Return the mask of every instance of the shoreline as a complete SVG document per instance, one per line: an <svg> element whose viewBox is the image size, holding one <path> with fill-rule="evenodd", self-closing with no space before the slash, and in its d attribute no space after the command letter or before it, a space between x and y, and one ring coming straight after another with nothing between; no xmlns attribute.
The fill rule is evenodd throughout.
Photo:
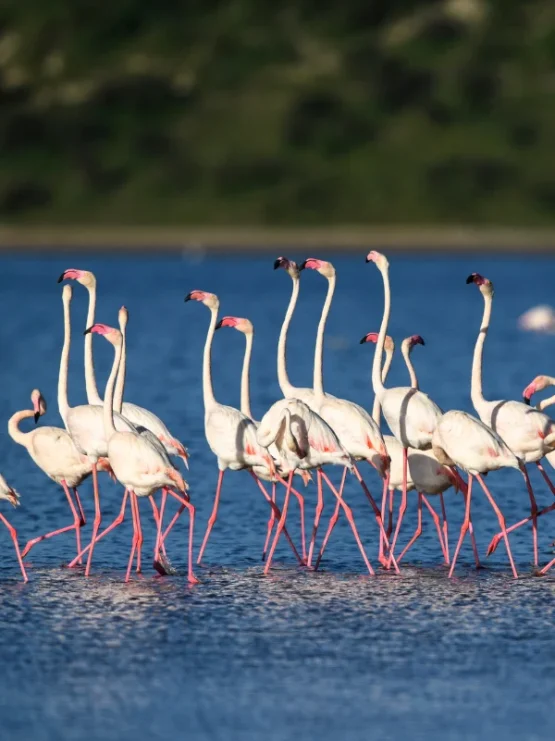
<svg viewBox="0 0 555 741"><path fill-rule="evenodd" d="M351 251L374 247L403 251L441 252L446 250L466 252L471 251L515 252L521 250L538 253L555 252L555 229L455 226L446 227L422 226L407 227L387 226L365 227L348 226L311 228L297 227L272 228L256 227L220 227L200 226L192 227L62 226L33 226L21 227L0 225L0 252L20 251L33 252L47 250L68 251L80 248L95 251L146 251L154 249L169 251L215 252L238 251L248 252L296 247Z"/></svg>

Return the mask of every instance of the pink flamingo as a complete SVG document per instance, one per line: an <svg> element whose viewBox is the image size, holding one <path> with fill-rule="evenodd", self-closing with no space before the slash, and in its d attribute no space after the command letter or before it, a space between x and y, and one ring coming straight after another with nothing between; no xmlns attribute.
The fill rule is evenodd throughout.
<svg viewBox="0 0 555 741"><path fill-rule="evenodd" d="M0 513L0 520L7 528L14 545L16 555L21 571L24 583L28 581L28 577L24 566L18 543L16 530L2 513ZM0 499L8 501L14 508L20 505L20 496L18 492L8 485L3 475L0 473Z"/></svg>

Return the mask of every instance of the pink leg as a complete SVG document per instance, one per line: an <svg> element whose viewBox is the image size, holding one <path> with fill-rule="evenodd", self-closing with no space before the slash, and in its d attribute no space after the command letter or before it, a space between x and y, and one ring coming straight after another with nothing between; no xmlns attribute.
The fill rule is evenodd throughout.
<svg viewBox="0 0 555 741"><path fill-rule="evenodd" d="M85 576L89 576L92 564L92 558L95 544L102 519L101 515L98 482L98 476L97 465L95 461L92 466L92 470L93 488L95 508L95 515L89 552L85 572Z"/></svg>
<svg viewBox="0 0 555 741"><path fill-rule="evenodd" d="M161 507L159 512L153 495L149 497L157 530L154 552L154 562L157 563L161 550L165 556L166 552L165 546L162 541L162 525L164 512L167 499L167 494L166 489L163 489Z"/></svg>
<svg viewBox="0 0 555 741"><path fill-rule="evenodd" d="M322 477L334 495L338 500L343 508L352 530L356 541L363 558L365 564L372 577L375 573L369 561L359 536L351 509L346 504L339 494L335 489L326 474L322 471L320 471Z"/></svg>
<svg viewBox="0 0 555 741"><path fill-rule="evenodd" d="M408 456L408 452L405 447L403 450L403 483L402 500L400 508L395 532L390 551L391 557L393 556L401 526L407 507L407 478Z"/></svg>
<svg viewBox="0 0 555 741"><path fill-rule="evenodd" d="M449 547L448 528L448 524L445 505L443 493L439 494L442 516L442 526L444 541L446 549L446 556L447 554L446 564L449 565Z"/></svg>
<svg viewBox="0 0 555 741"><path fill-rule="evenodd" d="M143 537L140 517L139 500L136 496L135 501L137 524L137 529L138 533L136 555L137 553L137 561L136 572L139 573L141 572L141 556L143 541Z"/></svg>
<svg viewBox="0 0 555 741"><path fill-rule="evenodd" d="M317 504L316 508L312 534L309 548L307 564L309 568L311 566L316 537L320 519L324 508L321 472L319 468L317 471Z"/></svg>
<svg viewBox="0 0 555 741"><path fill-rule="evenodd" d="M84 510L80 498L77 487L73 487L73 491L78 508L80 516L80 526L82 527L86 524L86 520Z"/></svg>
<svg viewBox="0 0 555 741"><path fill-rule="evenodd" d="M67 498L73 517L74 521L73 525L70 525L45 534L28 541L22 553L22 558L25 558L27 555L36 544L44 540L49 539L63 533L67 532L75 529L77 542L77 553L79 554L81 549L80 536L80 519L75 508L71 495L65 481L62 481L61 484Z"/></svg>
<svg viewBox="0 0 555 741"><path fill-rule="evenodd" d="M538 508L525 465L522 471L524 478L530 501L533 535L533 548L534 566L538 567L538 545L537 522L537 518Z"/></svg>
<svg viewBox="0 0 555 741"><path fill-rule="evenodd" d="M318 570L322 557L330 537L339 517L339 513L341 506L341 501L343 497L343 492L346 479L347 469L345 466L343 473L339 493L339 498L337 501L335 510L329 522L327 531L321 546L314 568L315 571Z"/></svg>
<svg viewBox="0 0 555 741"><path fill-rule="evenodd" d="M388 567L392 565L397 573L399 573L399 569L393 554L393 550L390 546L387 534L386 534L384 529L380 511L377 506L377 505L361 475L356 465L354 465L353 470L355 476L359 482L374 512L376 521L380 530L380 534L385 538L385 546L389 553Z"/></svg>
<svg viewBox="0 0 555 741"><path fill-rule="evenodd" d="M304 496L298 492L295 488L291 487L291 492L296 498L299 504L300 512L300 522L301 540L302 558L304 563L308 562L307 561L306 543L305 528L305 517L304 500Z"/></svg>
<svg viewBox="0 0 555 741"><path fill-rule="evenodd" d="M389 539L393 530L393 520L394 498L394 490L392 487L389 491L389 496L388 519L388 526L386 532Z"/></svg>
<svg viewBox="0 0 555 741"><path fill-rule="evenodd" d="M551 491L551 492L555 497L555 488L549 477L543 467L540 461L537 461L536 464L542 476L546 482Z"/></svg>
<svg viewBox="0 0 555 741"><path fill-rule="evenodd" d="M472 518L470 518L469 527L469 533L471 541L472 548L475 561L476 569L482 568L479 558L473 527Z"/></svg>
<svg viewBox="0 0 555 741"><path fill-rule="evenodd" d="M452 577L461 547L466 533L469 528L470 520L472 486L473 478L471 474L468 475L468 483L466 493L463 490L463 494L465 498L465 513L463 522L461 528L459 537L449 572L449 578Z"/></svg>
<svg viewBox="0 0 555 741"><path fill-rule="evenodd" d="M268 502L274 511L278 520L283 516L276 504L274 503L260 480L252 470L249 470L250 475L252 476L267 502ZM285 536L296 558L301 565L305 565L298 552L284 524L282 528ZM277 541L279 537L276 533ZM291 489L290 485L288 488Z"/></svg>
<svg viewBox="0 0 555 741"><path fill-rule="evenodd" d="M517 579L518 575L511 552L509 540L506 529L504 516L493 498L493 497L482 479L481 475L477 474L475 475L488 499L498 518L500 528L504 538L508 556L514 578Z"/></svg>
<svg viewBox="0 0 555 741"><path fill-rule="evenodd" d="M290 471L288 478L286 492L284 502L274 538L270 550L267 561L264 568L264 574L268 574L280 535L285 526L290 495L293 476L293 471Z"/></svg>
<svg viewBox="0 0 555 741"><path fill-rule="evenodd" d="M132 545L126 573L125 582L129 582L138 538L137 519L137 507L136 496L131 490L130 493L131 507L133 522L133 532Z"/></svg>
<svg viewBox="0 0 555 741"><path fill-rule="evenodd" d="M540 575L545 575L555 564L555 558L552 560L544 567L537 573Z"/></svg>
<svg viewBox="0 0 555 741"><path fill-rule="evenodd" d="M262 559L263 563L265 561L268 548L273 527L275 520L275 513L272 507L270 518L268 521L266 537L263 550ZM272 493L271 497L274 504L276 503L276 486L275 481L272 485Z"/></svg>
<svg viewBox="0 0 555 741"><path fill-rule="evenodd" d="M412 537L401 553L397 561L400 562L406 553L413 545L416 541L422 534L422 495L419 491L418 495L417 514L417 526L415 531Z"/></svg>
<svg viewBox="0 0 555 741"><path fill-rule="evenodd" d="M422 501L429 511L432 518L437 531L439 541L445 563L449 566L449 557L448 548L444 541L439 518L437 514L429 501L426 496L422 493Z"/></svg>
<svg viewBox="0 0 555 741"><path fill-rule="evenodd" d="M194 534L195 506L187 499L181 497L171 490L168 492L181 503L181 507L188 508L190 520L189 531L188 554L188 582L192 584L200 583L198 579L195 576L193 570L193 556Z"/></svg>
<svg viewBox="0 0 555 741"><path fill-rule="evenodd" d="M387 505L388 499L388 483L389 477L384 479L382 495L382 499L381 512L382 522L385 522ZM379 562L384 566L387 562L384 553L384 537L380 531L379 550Z"/></svg>
<svg viewBox="0 0 555 741"><path fill-rule="evenodd" d="M28 582L28 579L20 551L17 538L17 533L15 529L8 521L2 513L0 513L0 521L5 525L8 530L13 542L16 553L16 555L21 571L24 582Z"/></svg>
<svg viewBox="0 0 555 741"><path fill-rule="evenodd" d="M123 522L128 495L128 491L127 488L124 492L121 509L119 514L109 526L97 536L95 542L99 541L106 535L118 526ZM75 559L68 564L68 568L73 568L79 562L79 558L85 555L90 549L92 544L89 544Z"/></svg>
<svg viewBox="0 0 555 741"><path fill-rule="evenodd" d="M215 497L212 511L203 540L197 561L200 566L210 534L210 533L217 518L217 513L219 505L220 497L224 474L224 471L219 471L218 479Z"/></svg>
<svg viewBox="0 0 555 741"><path fill-rule="evenodd" d="M487 550L487 556L491 555L496 549L503 535L502 533L498 533L493 538ZM532 520L532 516L531 515L507 528L507 535ZM552 511L555 509L555 503L541 510L537 514L537 518Z"/></svg>

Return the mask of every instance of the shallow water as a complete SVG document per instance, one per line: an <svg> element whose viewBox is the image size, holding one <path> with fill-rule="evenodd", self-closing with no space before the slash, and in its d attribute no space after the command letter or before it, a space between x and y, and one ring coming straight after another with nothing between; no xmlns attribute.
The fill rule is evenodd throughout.
<svg viewBox="0 0 555 741"><path fill-rule="evenodd" d="M464 545L456 577L448 581L429 519L400 576L367 577L348 526L340 520L319 574L298 570L285 544L280 543L271 577L263 577L260 558L267 520L266 505L246 473L230 473L225 482L220 515L206 553L207 568L196 571L203 584L192 588L186 584L186 521L177 526L168 544L178 576L159 579L149 567L153 529L148 504L142 502L145 570L128 585L122 583L130 542L129 522L97 547L92 578L63 568L75 549L72 533L38 545L29 557L30 584L21 584L7 532L0 538L1 658L0 708L5 736L11 739L139 740L183 736L189 739L386 739L486 739L496 732L507 740L550 738L555 730L552 718L555 574L541 580L530 575L531 532L523 529L510 538L522 580L511 580L502 544L481 573L473 569L469 544ZM275 371L275 344L290 290L289 277L272 269L272 257L197 257L178 258L1 258L0 289L2 348L0 411L3 419L27 405L32 387L40 387L50 404L44 424L60 424L55 396L62 332L59 275L67 266L93 269L99 281L98 321L113 324L122 303L130 309L127 399L156 411L191 449L191 470L187 476L198 514L197 549L210 511L217 471L203 436L201 353L209 316L205 307L182 300L193 287L214 292L221 298L221 313L252 317L256 330L252 375L252 404L257 417L279 396ZM529 306L551 301L555 260L469 257L447 259L391 257L393 312L390 333L397 339L419 332L427 342L413 354L422 385L443 408L469 408L470 357L482 311L482 297L464 279L477 270L493 280L496 288L493 324L486 346L484 389L489 398L519 398L524 387L538 372L552 373L555 337L518 333L516 318ZM338 288L326 334L325 383L328 391L371 406L369 374L373 348L357 344L362 334L379 329L383 296L379 273L361 257L332 257L338 272ZM19 510L1 507L19 531L20 541L70 522L64 496L4 433L0 436L3 475L23 494ZM322 277L308 272L302 276L301 296L288 347L291 380L297 385L310 385L314 334L326 287ZM218 400L237 405L244 338L230 329L217 334L214 352L214 382ZM86 291L74 283L70 403L85 402L82 374L82 338L86 309ZM527 497L518 472L491 473L487 481L510 522L526 515ZM347 493L371 560L376 564L376 528L363 496L351 481ZM481 554L497 528L495 518L483 497L475 494L474 519ZM103 477L101 489L106 523L115 515L120 503L120 489ZM104 385L111 360L110 346L100 338L94 338L98 383ZM553 518L539 522L542 563L552 558ZM446 495L453 549L462 511L462 497ZM551 504L552 496L532 471L540 505ZM406 383L401 362L395 361L390 383ZM413 500L402 535L407 541L415 522ZM81 490L88 515L93 512L89 482ZM298 540L296 504L291 505L291 533ZM371 471L367 479L377 495L380 486ZM306 493L311 511L315 494L311 486ZM324 523L332 508L327 499Z"/></svg>

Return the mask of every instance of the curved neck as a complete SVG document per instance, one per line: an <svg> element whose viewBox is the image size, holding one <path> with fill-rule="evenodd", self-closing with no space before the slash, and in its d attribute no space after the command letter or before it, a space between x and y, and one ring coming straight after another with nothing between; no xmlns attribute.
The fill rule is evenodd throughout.
<svg viewBox="0 0 555 741"><path fill-rule="evenodd" d="M71 338L70 311L70 305L69 301L63 300L64 332L64 340L61 354L58 383L58 390L57 397L59 412L67 429L67 416L69 411L69 407L67 391L67 386L69 359Z"/></svg>
<svg viewBox="0 0 555 741"><path fill-rule="evenodd" d="M410 357L411 353L411 347L410 342L403 341L401 348L402 353L409 375L411 388L415 389L419 389L418 381L415 370Z"/></svg>
<svg viewBox="0 0 555 741"><path fill-rule="evenodd" d="M536 406L539 411L543 411L546 408L554 404L555 402L555 395L540 401ZM551 386L555 385L555 377L547 377Z"/></svg>
<svg viewBox="0 0 555 741"><path fill-rule="evenodd" d="M104 426L107 441L116 432L113 415L114 393L116 378L121 361L123 343L119 343L115 348L113 365L110 374L105 391L104 406Z"/></svg>
<svg viewBox="0 0 555 741"><path fill-rule="evenodd" d="M483 395L482 384L482 371L483 349L490 322L492 307L492 297L489 293L484 296L484 311L481 325L474 350L472 366L471 385L471 399L473 405L477 412L486 401Z"/></svg>
<svg viewBox="0 0 555 741"><path fill-rule="evenodd" d="M122 334L121 361L120 360L114 396L114 404L113 402L114 410L121 415L122 411L123 399L126 376L126 329L125 325L120 325L120 330Z"/></svg>
<svg viewBox="0 0 555 741"><path fill-rule="evenodd" d="M382 268L379 268L382 275L384 288L384 310L372 367L372 382L374 393L379 396L383 394L385 390L381 375L382 358L390 314L391 302L390 288L388 270L387 265Z"/></svg>
<svg viewBox="0 0 555 741"><path fill-rule="evenodd" d="M292 278L293 287L289 303L281 329L278 342L277 361L277 368L278 382L282 393L286 398L294 395L294 389L288 377L286 366L286 343L288 331L298 298L300 287L300 281L298 277Z"/></svg>
<svg viewBox="0 0 555 741"><path fill-rule="evenodd" d="M394 352L394 346L392 342L392 346L385 350L385 362L382 371L381 377L382 383L385 383L391 366ZM380 425L381 411L381 405L377 394L375 393L372 413L372 417L378 426Z"/></svg>
<svg viewBox="0 0 555 741"><path fill-rule="evenodd" d="M336 283L336 278L334 274L328 281L328 289L320 320L318 327L314 359L313 386L315 394L321 397L324 395L323 382L323 345L325 328L332 301Z"/></svg>
<svg viewBox="0 0 555 741"><path fill-rule="evenodd" d="M27 442L28 438L31 433L25 433L19 429L19 424L22 420L33 417L35 412L32 410L23 410L15 413L8 421L8 433L15 442L27 448Z"/></svg>
<svg viewBox="0 0 555 741"><path fill-rule="evenodd" d="M249 418L253 419L251 411L250 400L250 392L249 375L253 341L253 334L248 332L245 336L246 343L241 378L241 390L240 409L243 414Z"/></svg>
<svg viewBox="0 0 555 741"><path fill-rule="evenodd" d="M205 412L210 407L217 405L214 394L213 389L211 373L211 349L216 327L218 310L217 308L210 308L211 313L211 317L203 353L203 395L205 408Z"/></svg>
<svg viewBox="0 0 555 741"><path fill-rule="evenodd" d="M99 405L103 403L98 391L95 376L92 343L93 339L91 333L85 334L84 347L85 381L88 404ZM86 329L92 326L95 321L96 293L96 283L92 286L87 286L89 297L89 303L86 324Z"/></svg>

